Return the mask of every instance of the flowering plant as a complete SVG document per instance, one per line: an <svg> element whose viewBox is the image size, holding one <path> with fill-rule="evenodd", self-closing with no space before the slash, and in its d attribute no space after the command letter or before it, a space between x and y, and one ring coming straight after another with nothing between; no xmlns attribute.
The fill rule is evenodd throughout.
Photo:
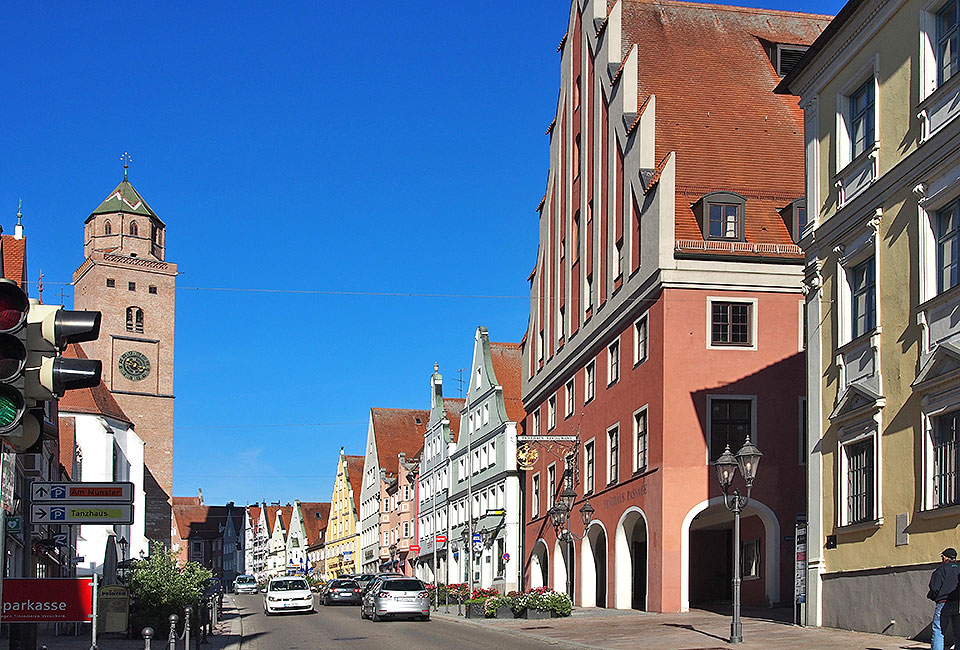
<svg viewBox="0 0 960 650"><path fill-rule="evenodd" d="M485 617L490 618L496 617L498 609L504 606L513 608L514 604L514 598L510 596L498 595L489 596L485 602Z"/></svg>
<svg viewBox="0 0 960 650"><path fill-rule="evenodd" d="M546 587L540 587L523 593L516 597L514 608L519 611L523 611L529 609L533 610L550 611L560 616L569 616L572 610L572 601L567 593L555 591Z"/></svg>

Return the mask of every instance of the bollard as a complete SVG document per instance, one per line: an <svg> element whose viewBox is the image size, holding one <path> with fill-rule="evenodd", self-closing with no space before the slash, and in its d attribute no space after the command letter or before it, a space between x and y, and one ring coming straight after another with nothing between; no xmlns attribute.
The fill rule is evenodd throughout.
<svg viewBox="0 0 960 650"><path fill-rule="evenodd" d="M142 635L145 643L144 650L151 650L151 640L154 636L154 632L153 628L149 627L145 627L142 631Z"/></svg>
<svg viewBox="0 0 960 650"><path fill-rule="evenodd" d="M169 616L170 626L170 630L168 639L169 643L169 650L176 650L176 624L179 619L176 614L172 614Z"/></svg>
<svg viewBox="0 0 960 650"><path fill-rule="evenodd" d="M199 628L200 626L199 639L200 639L198 644L208 644L207 635L207 626L209 619L209 613L208 605L201 605L198 615L200 619Z"/></svg>
<svg viewBox="0 0 960 650"><path fill-rule="evenodd" d="M190 646L190 628L192 609L189 605L185 609L185 617L184 636L185 642L184 646L185 650L189 650Z"/></svg>
<svg viewBox="0 0 960 650"><path fill-rule="evenodd" d="M218 598L212 598L213 609L212 624L212 628L218 624L219 620L219 611L220 605L222 601Z"/></svg>

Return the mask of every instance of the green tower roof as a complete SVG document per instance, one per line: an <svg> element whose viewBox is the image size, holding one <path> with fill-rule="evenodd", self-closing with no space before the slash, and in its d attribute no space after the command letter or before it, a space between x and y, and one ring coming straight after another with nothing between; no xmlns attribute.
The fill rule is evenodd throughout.
<svg viewBox="0 0 960 650"><path fill-rule="evenodd" d="M147 216L160 221L158 217L128 180L125 178L96 209L91 213L90 217L100 214L116 213L120 212L130 214Z"/></svg>

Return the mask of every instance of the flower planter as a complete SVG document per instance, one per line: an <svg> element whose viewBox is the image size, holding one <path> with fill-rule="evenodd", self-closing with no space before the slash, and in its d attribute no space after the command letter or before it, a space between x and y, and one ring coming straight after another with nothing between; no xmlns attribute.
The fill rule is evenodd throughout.
<svg viewBox="0 0 960 650"><path fill-rule="evenodd" d="M466 618L479 618L481 619L485 617L485 607L484 603L471 603L466 605L465 614Z"/></svg>
<svg viewBox="0 0 960 650"><path fill-rule="evenodd" d="M514 613L512 609L509 605L503 605L497 608L495 618L500 619L511 619L515 618Z"/></svg>
<svg viewBox="0 0 960 650"><path fill-rule="evenodd" d="M547 619L552 617L552 612L548 610L527 609L522 613L522 618L533 620Z"/></svg>

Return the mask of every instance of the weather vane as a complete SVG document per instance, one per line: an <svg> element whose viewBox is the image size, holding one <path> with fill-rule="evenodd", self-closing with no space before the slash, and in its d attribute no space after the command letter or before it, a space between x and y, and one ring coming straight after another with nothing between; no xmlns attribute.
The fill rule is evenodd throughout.
<svg viewBox="0 0 960 650"><path fill-rule="evenodd" d="M132 162L132 158L129 153L125 151L120 157L120 159L123 163L124 173L124 180L127 181L127 171L129 167L129 163Z"/></svg>

